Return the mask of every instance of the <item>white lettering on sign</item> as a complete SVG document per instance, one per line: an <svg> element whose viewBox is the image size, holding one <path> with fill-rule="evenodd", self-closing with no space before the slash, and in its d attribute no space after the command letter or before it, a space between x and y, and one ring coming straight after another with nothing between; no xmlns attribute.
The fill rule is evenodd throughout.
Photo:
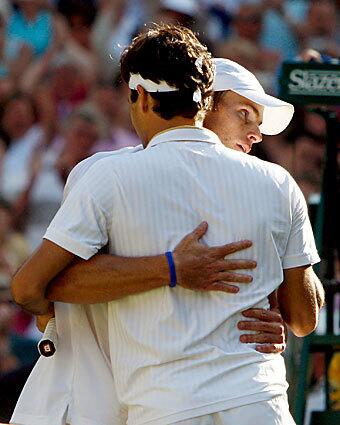
<svg viewBox="0 0 340 425"><path fill-rule="evenodd" d="M340 96L340 72L336 72L315 70L309 70L295 69L291 71L289 76L290 80L288 87L291 94L302 94L318 96L319 95L336 96Z"/></svg>

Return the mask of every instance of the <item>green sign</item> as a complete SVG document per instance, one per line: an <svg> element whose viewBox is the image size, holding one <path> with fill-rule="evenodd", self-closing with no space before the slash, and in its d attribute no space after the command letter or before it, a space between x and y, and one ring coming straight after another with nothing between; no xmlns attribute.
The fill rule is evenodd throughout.
<svg viewBox="0 0 340 425"><path fill-rule="evenodd" d="M295 63L287 62L282 64L282 70L280 78L280 98L291 103L312 104L340 104L340 65L329 63Z"/></svg>

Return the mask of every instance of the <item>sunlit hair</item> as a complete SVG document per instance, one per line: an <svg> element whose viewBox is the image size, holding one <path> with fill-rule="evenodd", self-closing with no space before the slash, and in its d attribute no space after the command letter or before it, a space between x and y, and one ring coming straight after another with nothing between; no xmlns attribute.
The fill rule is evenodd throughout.
<svg viewBox="0 0 340 425"><path fill-rule="evenodd" d="M178 87L178 91L162 93L149 93L156 101L154 111L164 119L170 119L176 116L182 116L188 118L194 118L199 112L203 115L211 106L211 88L214 76L214 68L209 50L197 38L192 31L185 27L161 24L137 36L123 53L121 57L121 74L124 81L128 84L131 74L139 74L145 79L149 79L157 83L163 80L171 86ZM193 95L197 90L201 91L202 99L198 102L193 101ZM138 97L137 90L131 90L131 101L135 102Z"/></svg>

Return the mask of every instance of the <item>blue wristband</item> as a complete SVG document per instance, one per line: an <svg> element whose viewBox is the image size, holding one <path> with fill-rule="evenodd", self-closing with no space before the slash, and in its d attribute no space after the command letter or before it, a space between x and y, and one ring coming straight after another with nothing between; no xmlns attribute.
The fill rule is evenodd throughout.
<svg viewBox="0 0 340 425"><path fill-rule="evenodd" d="M170 274L170 281L169 286L171 287L175 287L177 282L177 279L175 266L172 253L173 252L169 251L165 253L166 258L167 258Z"/></svg>

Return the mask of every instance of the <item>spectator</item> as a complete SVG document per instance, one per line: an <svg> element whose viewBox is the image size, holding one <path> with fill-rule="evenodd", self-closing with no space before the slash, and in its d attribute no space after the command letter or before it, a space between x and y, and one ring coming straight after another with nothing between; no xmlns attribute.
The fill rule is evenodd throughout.
<svg viewBox="0 0 340 425"><path fill-rule="evenodd" d="M61 122L78 106L87 98L91 85L84 74L76 61L69 56L59 56L50 69L50 85L51 95L56 107L58 117Z"/></svg>
<svg viewBox="0 0 340 425"><path fill-rule="evenodd" d="M82 63L82 58L77 57L65 52L55 55L53 51L50 51L40 60L32 64L22 78L21 85L22 90L32 96L40 93L39 101L44 103L50 113L45 124L58 127L57 123L62 121L80 104L85 101L91 88L95 80L93 72L88 69L86 64ZM52 121L51 111L55 114L53 116L54 124ZM46 111L44 107L41 112L45 115Z"/></svg>
<svg viewBox="0 0 340 425"><path fill-rule="evenodd" d="M208 17L206 26L207 30L207 34L212 42L218 42L223 40L230 36L231 27L232 19L233 15L231 11L232 7L228 1L202 0L202 12L207 19Z"/></svg>
<svg viewBox="0 0 340 425"><path fill-rule="evenodd" d="M0 376L13 371L21 366L33 362L36 358L36 353L35 344L30 340L21 336L13 334L12 325L15 319L15 314L19 312L17 308L10 302L11 298L9 288L9 283L15 271L21 266L28 256L29 251L28 246L23 236L12 229L12 213L10 205L4 199L0 198ZM25 347L25 351L21 349Z"/></svg>
<svg viewBox="0 0 340 425"><path fill-rule="evenodd" d="M79 162L91 155L94 149L95 144L100 140L101 133L100 128L101 124L100 117L97 113L89 108L82 107L73 112L66 121L64 125L62 137L57 142L61 148L59 156L56 163L56 168L62 180L66 182L67 177L72 168Z"/></svg>
<svg viewBox="0 0 340 425"><path fill-rule="evenodd" d="M97 58L94 52L92 51L91 36L92 25L94 17L89 14L83 9L71 9L74 11L68 16L69 21L65 21L62 16L56 16L55 23L55 43L57 48L57 52L73 60L74 63L78 63L79 67L84 69L84 74L83 78L88 78L90 83L96 79L98 71Z"/></svg>
<svg viewBox="0 0 340 425"><path fill-rule="evenodd" d="M9 289L9 282L13 274L26 259L29 251L26 241L22 235L13 231L11 224L12 220L12 211L10 206L4 199L0 198L0 386L2 391L0 399L0 421L4 421L8 422L16 400L27 376L37 358L36 342L22 335L17 335L13 328L13 324L17 322L18 315L23 315L18 308L13 305ZM20 375L24 374L22 381L16 381L16 387L7 385L10 381L6 378L15 375ZM32 321L32 316L27 314L28 321Z"/></svg>
<svg viewBox="0 0 340 425"><path fill-rule="evenodd" d="M159 13L157 17L157 21L173 24L179 23L179 24L193 28L195 19L198 17L200 10L198 3L194 0L180 1L182 0L160 0Z"/></svg>
<svg viewBox="0 0 340 425"><path fill-rule="evenodd" d="M221 43L217 52L217 56L227 57L239 63L254 72L266 90L273 93L274 79L274 75L280 59L280 55L279 51L266 48L261 44L261 40L263 24L263 20L262 9L260 5L246 2L241 4L234 18L234 23L233 27L234 31L233 36L226 41Z"/></svg>
<svg viewBox="0 0 340 425"><path fill-rule="evenodd" d="M9 296L8 287L9 289L9 283L15 271L21 266L28 256L29 250L26 242L22 235L13 231L12 226L12 213L10 204L0 197L0 286L1 296L5 298Z"/></svg>
<svg viewBox="0 0 340 425"><path fill-rule="evenodd" d="M222 32L218 31L218 20L213 18L225 18L225 16L220 13L214 15L215 9L204 9L204 5L194 0L180 1L182 0L159 0L159 7L154 20L157 22L182 25L189 28L199 35L200 40L206 45L213 54L215 54L215 44L211 41L217 42L217 37L221 36ZM223 24L221 21L220 26L220 31Z"/></svg>
<svg viewBox="0 0 340 425"><path fill-rule="evenodd" d="M18 93L13 96L5 102L0 113L0 124L2 132L8 137L9 145L4 156L1 183L1 191L3 195L8 201L13 202L18 196L29 179L28 172L28 165L37 146L43 142L43 133L42 129L37 122L36 112L31 98Z"/></svg>
<svg viewBox="0 0 340 425"><path fill-rule="evenodd" d="M17 7L11 14L8 21L6 34L7 38L6 45L6 53L9 58L18 58L23 52L32 58L40 56L47 50L51 42L53 29L52 15L45 7L45 1L41 0L16 0Z"/></svg>
<svg viewBox="0 0 340 425"><path fill-rule="evenodd" d="M80 46L87 50L91 50L91 42L90 38L91 32L91 27L93 23L95 16L94 10L89 10L89 6L85 4L85 7L76 6L71 12L68 18L71 36L76 43Z"/></svg>
<svg viewBox="0 0 340 425"><path fill-rule="evenodd" d="M324 150L324 138L311 134L313 133L306 132L299 135L294 142L294 151L293 175L296 179L306 198L308 200L310 196L320 191L321 179L322 175L321 174Z"/></svg>
<svg viewBox="0 0 340 425"><path fill-rule="evenodd" d="M339 39L337 38L339 35L339 30L337 10L334 2L330 0L313 0L310 4L304 24L301 26L300 33L302 40L302 48L311 48L319 51L323 53L331 56L340 57Z"/></svg>
<svg viewBox="0 0 340 425"><path fill-rule="evenodd" d="M63 17L56 15L54 21L54 35L53 42L50 47L41 58L31 63L28 67L26 73L21 76L20 86L24 92L32 94L40 84L45 83L52 88L53 96L56 100L67 104L84 100L90 87L97 79L97 61L95 56L90 49L81 45L74 38L67 22ZM66 106L66 111L61 111L62 117L64 112L69 113L73 105L60 105L62 109Z"/></svg>
<svg viewBox="0 0 340 425"><path fill-rule="evenodd" d="M142 27L142 23L147 22L152 18L145 16L144 2L138 2L134 0L127 0L129 1L119 0L114 1L108 0L102 0L98 2L98 12L93 26L92 37L92 42L96 53L100 61L101 77L107 81L111 81L116 78L119 73L119 61L120 55L124 47L128 45L131 39L138 29Z"/></svg>
<svg viewBox="0 0 340 425"><path fill-rule="evenodd" d="M92 151L95 152L116 150L128 146L137 146L140 142L131 124L127 102L122 103L120 99L127 97L127 87L123 84L118 84L115 88L107 84L98 84L94 90L92 97L92 100L95 107L102 113L103 119L107 124L109 131L108 137L104 137L95 144Z"/></svg>
<svg viewBox="0 0 340 425"><path fill-rule="evenodd" d="M299 50L298 34L296 30L297 21L292 15L288 6L288 2L285 0L265 0L262 2L263 10L263 29L261 38L261 42L264 47L271 50L276 50L280 52L280 56L284 59L293 59L298 54Z"/></svg>
<svg viewBox="0 0 340 425"><path fill-rule="evenodd" d="M62 183L58 181L53 169L55 154L52 147L48 149L45 137L45 132L39 120L31 97L25 95L17 94L8 100L4 106L0 118L0 126L9 139L9 145L4 155L0 188L3 195L13 206L13 217L17 226L21 224L32 251L41 238L46 226L53 216L60 202L62 194Z"/></svg>

